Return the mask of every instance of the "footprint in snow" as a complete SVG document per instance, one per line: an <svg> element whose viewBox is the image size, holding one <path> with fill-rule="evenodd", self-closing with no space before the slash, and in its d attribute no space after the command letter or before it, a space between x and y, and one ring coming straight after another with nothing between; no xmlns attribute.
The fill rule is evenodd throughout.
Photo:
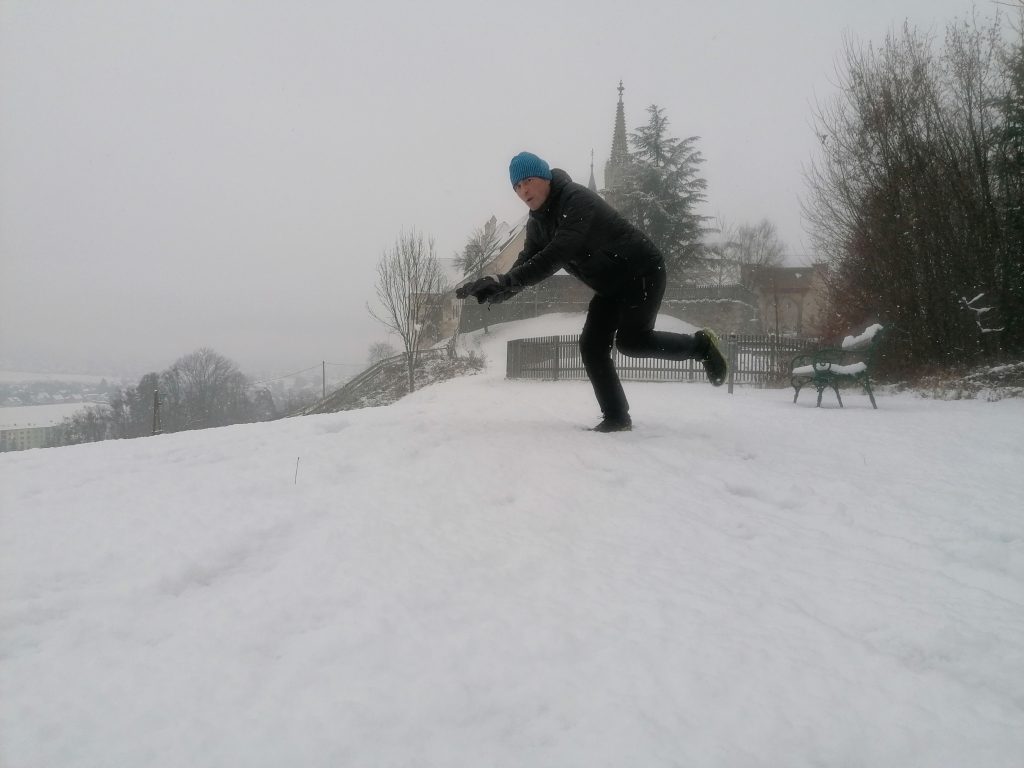
<svg viewBox="0 0 1024 768"><path fill-rule="evenodd" d="M750 486L741 485L730 483L726 483L725 487L727 491L735 496L743 498L761 499L761 495L757 489Z"/></svg>

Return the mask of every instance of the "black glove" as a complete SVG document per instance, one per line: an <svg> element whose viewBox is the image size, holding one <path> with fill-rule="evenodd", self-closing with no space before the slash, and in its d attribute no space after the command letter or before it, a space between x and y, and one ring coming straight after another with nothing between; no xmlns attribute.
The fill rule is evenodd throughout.
<svg viewBox="0 0 1024 768"><path fill-rule="evenodd" d="M486 300L490 304L499 304L517 295L524 287L507 274L500 274L495 277L500 289L497 292L489 293Z"/></svg>
<svg viewBox="0 0 1024 768"><path fill-rule="evenodd" d="M491 276L487 276L462 286L456 290L456 298L463 299L473 296L481 304L486 302L497 303L504 301L507 296L497 299L499 295L509 291L498 280Z"/></svg>

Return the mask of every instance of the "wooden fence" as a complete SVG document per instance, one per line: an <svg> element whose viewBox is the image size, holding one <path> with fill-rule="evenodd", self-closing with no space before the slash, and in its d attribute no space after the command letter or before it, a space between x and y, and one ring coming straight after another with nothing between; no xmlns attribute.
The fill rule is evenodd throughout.
<svg viewBox="0 0 1024 768"><path fill-rule="evenodd" d="M795 355L818 347L818 340L767 335L731 334L723 340L730 363L728 384L730 389L737 383L764 387L781 386L788 383L790 362ZM579 335L542 337L513 340L507 344L507 378L550 380L583 380L587 379L579 349ZM676 361L626 357L613 348L613 360L621 379L637 381L705 381L706 377L702 364L695 360Z"/></svg>

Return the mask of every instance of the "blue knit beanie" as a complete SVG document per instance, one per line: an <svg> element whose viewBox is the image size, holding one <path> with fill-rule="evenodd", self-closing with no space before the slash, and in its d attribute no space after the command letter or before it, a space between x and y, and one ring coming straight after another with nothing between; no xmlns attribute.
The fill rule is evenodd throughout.
<svg viewBox="0 0 1024 768"><path fill-rule="evenodd" d="M534 177L548 180L552 178L551 170L547 162L536 155L528 152L521 152L511 159L509 170L511 182L514 186L524 179Z"/></svg>

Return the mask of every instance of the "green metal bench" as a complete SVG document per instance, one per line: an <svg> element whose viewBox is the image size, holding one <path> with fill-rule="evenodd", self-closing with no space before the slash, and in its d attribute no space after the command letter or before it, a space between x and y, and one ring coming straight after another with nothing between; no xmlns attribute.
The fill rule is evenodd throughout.
<svg viewBox="0 0 1024 768"><path fill-rule="evenodd" d="M857 337L847 337L839 348L827 348L799 355L793 359L790 369L791 383L795 391L794 400L796 404L801 388L812 384L817 391L817 408L821 405L823 392L830 387L835 392L839 405L843 407L839 389L840 384L858 384L867 393L873 408L877 409L870 382L873 358L882 336L883 326L876 324L869 327Z"/></svg>

